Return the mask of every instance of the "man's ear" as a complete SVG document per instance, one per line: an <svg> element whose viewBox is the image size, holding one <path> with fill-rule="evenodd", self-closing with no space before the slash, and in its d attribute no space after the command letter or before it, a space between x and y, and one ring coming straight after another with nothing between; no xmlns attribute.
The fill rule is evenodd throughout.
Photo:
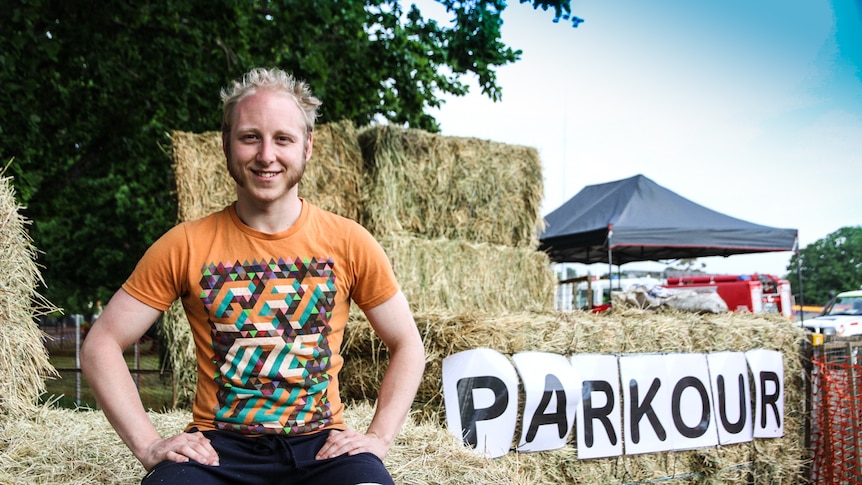
<svg viewBox="0 0 862 485"><path fill-rule="evenodd" d="M313 133L309 133L307 143L305 148L306 150L305 156L305 160L306 162L310 160L312 154L313 142Z"/></svg>
<svg viewBox="0 0 862 485"><path fill-rule="evenodd" d="M222 149L226 159L228 158L229 148L229 135L223 132L222 135Z"/></svg>

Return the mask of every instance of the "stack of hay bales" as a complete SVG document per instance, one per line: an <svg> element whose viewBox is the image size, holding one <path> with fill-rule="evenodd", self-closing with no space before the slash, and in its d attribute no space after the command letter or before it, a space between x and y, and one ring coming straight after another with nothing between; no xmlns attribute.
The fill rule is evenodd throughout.
<svg viewBox="0 0 862 485"><path fill-rule="evenodd" d="M762 481L788 483L801 479L804 468L804 380L798 348L803 332L777 317L733 314L707 315L669 311L662 314L631 310L598 315L582 312L555 313L552 308L554 283L546 256L535 251L542 188L540 163L535 150L479 140L441 137L416 130L378 127L361 130L359 139L366 164L363 223L383 242L410 302L425 344L427 367L414 404L414 418L446 427L442 390L442 359L457 352L485 347L510 355L531 350L558 354L745 351L761 347L785 354L786 398L785 438L719 448L582 461L577 460L575 443L554 452L514 454L493 461L518 470L500 483L616 483L657 480L686 474L690 481ZM354 314L343 349L347 362L339 380L345 398L374 400L386 365L386 353L361 315Z"/></svg>
<svg viewBox="0 0 862 485"><path fill-rule="evenodd" d="M50 362L44 341L47 337L39 328L37 321L41 316L58 311L56 307L38 293L42 280L37 261L37 252L27 232L28 221L20 214L20 208L16 202L11 178L1 177L0 182L0 390L0 484L44 484L133 483L140 481L141 469L130 452L126 450L101 413L81 412L65 409L54 409L38 402L46 390L45 379L59 376ZM134 469L134 475L126 474L127 469Z"/></svg>
<svg viewBox="0 0 862 485"><path fill-rule="evenodd" d="M536 149L469 138L445 137L413 129L387 127L368 127L358 134L365 164L362 223L376 236L388 253L400 283L415 313L444 310L454 313L484 311L503 313L552 308L554 281L547 256L537 250L537 230L541 225L540 207L543 194L541 164Z"/></svg>
<svg viewBox="0 0 862 485"><path fill-rule="evenodd" d="M375 172L393 169L379 166L366 171L357 140L367 135L374 144L389 138L427 137L427 144L446 144L440 137L414 132L370 132L359 135L348 123L318 127L314 163L310 164L301 192L308 200L371 226L393 259L406 294L412 295L416 320L425 342L428 366L415 407L385 461L397 483L434 484L683 483L805 483L805 372L798 347L805 334L778 316L741 314L699 315L675 312L661 313L627 310L598 316L582 312L558 313L547 308L545 275L521 275L522 288L505 287L508 268L451 281L451 272L476 273L470 263L516 266L529 273L540 258L517 227L510 230L509 239L481 240L464 223L443 221L425 236L404 212L405 208L382 204L386 196L372 193ZM442 422L441 363L445 356L479 347L488 347L509 355L532 350L561 354L604 353L744 351L759 348L781 351L785 359L785 437L723 447L579 461L575 444L541 453L514 453L492 460L481 458L449 434ZM4 390L0 407L0 483L105 484L137 483L144 472L99 411L58 410L35 404L51 369L33 317L51 306L34 292L39 280L29 240L10 191L0 194L4 215L0 232L3 251L0 296L4 299L0 340L0 376ZM229 204L235 196L224 166L217 133L198 135L174 133L181 220L193 219ZM387 355L360 314L355 312L344 347L350 359L342 379L347 392L374 397ZM194 386L193 348L183 314L172 310L163 325L173 342L169 347L175 372L188 377L177 386L190 393ZM149 413L158 430L166 436L180 432L190 418L188 410ZM349 426L364 430L374 414L371 400L356 400L344 412ZM496 280L500 290L485 301L475 295ZM475 215L487 209L476 200L470 201ZM453 252L467 269L450 267ZM476 146L504 150L501 145L479 142ZM494 226L489 216L482 216L486 229ZM330 192L334 185L347 188L343 191ZM453 214L464 208L454 203ZM434 265L433 251L442 263ZM378 212L366 210L380 203ZM533 299L530 290L542 295ZM485 234L504 232L487 229Z"/></svg>
<svg viewBox="0 0 862 485"><path fill-rule="evenodd" d="M616 311L606 315L552 311L554 281L546 255L535 250L542 188L540 164L536 150L471 139L448 138L419 131L377 126L356 132L348 123L319 127L315 133L315 152L299 192L308 200L363 224L378 238L391 260L424 340L427 364L411 416L386 461L397 483L624 483L673 479L678 483L738 482L804 483L804 374L797 349L803 332L779 317L740 314L700 315L677 312L653 313L636 310ZM717 448L578 461L576 443L547 453L513 453L490 461L477 457L446 432L442 391L442 360L450 354L485 346L509 355L528 350L570 355L576 353L607 353L744 351L759 348L781 351L785 357L785 437ZM343 397L351 403L345 415L350 425L364 430L387 362L387 353L360 312L352 312L343 347L346 362L339 379ZM183 212L197 198L214 196L201 186L182 189L182 165L190 161L182 137L209 137L213 147L207 161L193 170L230 180L217 170L225 164L215 135L174 134L181 220L202 216ZM173 319L183 324L166 326L180 336L171 351L185 355L174 359L174 371L191 377L178 386L188 395L193 389L193 350L180 309ZM217 210L232 200L232 193L216 203L202 206Z"/></svg>
<svg viewBox="0 0 862 485"><path fill-rule="evenodd" d="M36 261L37 252L26 230L28 221L20 214L10 177L1 177L0 182L0 276L0 344L0 389L0 416L20 416L32 412L39 397L45 390L44 377L57 374L49 361L47 351L42 341L45 336L38 327L36 319L40 316L51 312L56 309L36 291L42 280Z"/></svg>

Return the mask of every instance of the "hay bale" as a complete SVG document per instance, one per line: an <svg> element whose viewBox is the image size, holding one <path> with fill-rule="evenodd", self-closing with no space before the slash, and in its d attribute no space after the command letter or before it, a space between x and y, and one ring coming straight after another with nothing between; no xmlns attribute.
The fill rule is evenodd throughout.
<svg viewBox="0 0 862 485"><path fill-rule="evenodd" d="M565 355L593 353L605 354L740 351L762 348L780 351L785 355L786 377L790 381L801 368L786 366L797 365L798 345L804 337L802 330L777 316L766 314L729 313L725 314L698 314L673 311L659 313L630 309L601 315L581 311L502 313L483 312L457 313L442 311L416 312L414 317L423 339L426 355L426 370L418 392L414 409L445 424L442 413L442 360L446 357L465 350L486 347L508 355L529 351L539 351ZM345 364L340 377L341 394L348 399L375 399L388 358L386 351L361 312L354 312L345 331L345 339L342 348Z"/></svg>
<svg viewBox="0 0 862 485"><path fill-rule="evenodd" d="M358 133L370 180L365 197L365 215L362 222L377 236L411 233L429 239L457 239L523 248L535 248L537 244L537 230L541 225L540 206L543 195L541 163L536 149L470 138L445 137L418 130L385 126L367 128Z"/></svg>
<svg viewBox="0 0 862 485"><path fill-rule="evenodd" d="M674 484L691 483L807 483L800 475L798 465L775 456L789 442L785 439L757 440L750 444L680 452L630 456L591 460L578 460L575 447L571 444L556 450L534 453L512 453L493 460L480 457L437 424L409 416L384 461L397 484L436 485L442 483L480 485L492 484L555 485L562 483L611 484L657 482ZM107 485L139 483L145 471L112 430L103 413L96 411L53 409L46 406L38 409L33 417L8 419L0 422L0 483L75 485L99 483ZM149 412L150 418L163 437L181 432L191 418L189 411L172 411L163 413ZM374 408L368 401L348 405L344 415L348 425L357 430L365 430L373 417Z"/></svg>
<svg viewBox="0 0 862 485"><path fill-rule="evenodd" d="M299 187L299 194L319 207L356 221L361 221L363 174L363 161L358 142L357 132L353 124L347 120L320 125L315 128L312 159L308 162L305 173Z"/></svg>
<svg viewBox="0 0 862 485"><path fill-rule="evenodd" d="M391 261L399 283L414 311L446 310L453 313L488 312L506 313L553 309L553 298L556 282L546 253L531 249L444 239L431 240L407 235L388 235L379 240Z"/></svg>
<svg viewBox="0 0 862 485"><path fill-rule="evenodd" d="M445 411L442 392L442 360L450 354L485 346L507 355L528 351L540 351L566 355L582 353L620 354L635 353L744 351L759 348L781 351L784 356L785 394L785 437L717 448L586 461L577 461L575 445L551 452L518 454L517 458L508 456L496 459L517 460L525 470L535 466L526 483L619 483L660 478L675 474L699 474L698 483L744 481L750 473L767 483L793 483L802 477L807 450L804 446L805 422L805 376L799 346L804 338L804 331L775 315L734 313L715 315L670 311L658 313L632 309L602 314L579 312L536 312L502 315L490 313L453 314L449 313L416 313L415 318L425 345L426 370L413 407L416 418L445 428ZM339 378L343 398L355 400L375 400L388 359L385 350L361 314L355 313L347 328L343 349L345 365ZM543 470L555 470L560 467L564 476L544 475Z"/></svg>
<svg viewBox="0 0 862 485"><path fill-rule="evenodd" d="M27 414L34 408L40 395L45 392L45 377L58 375L50 362L43 341L47 337L38 327L37 318L58 310L36 291L38 286L44 284L36 261L37 252L26 229L29 222L19 212L21 208L16 202L11 178L3 176L0 180L0 276L0 367L0 414L12 416Z"/></svg>
<svg viewBox="0 0 862 485"><path fill-rule="evenodd" d="M175 300L162 317L162 324L159 328L164 344L168 350L167 355L168 364L172 372L173 398L173 408L187 408L191 406L196 388L197 380L197 371L195 347L189 323L180 300Z"/></svg>
<svg viewBox="0 0 862 485"><path fill-rule="evenodd" d="M101 411L55 409L47 405L38 409L29 417L5 421L0 424L0 483L9 484L81 485L86 484L128 484L139 483L145 471L114 431ZM150 413L151 419L163 435L177 434L190 420L189 412L175 412L169 413Z"/></svg>
<svg viewBox="0 0 862 485"><path fill-rule="evenodd" d="M175 131L172 135L172 152L178 204L178 221L194 220L222 209L236 200L235 185L228 172L222 148L220 132L210 132L198 134Z"/></svg>
<svg viewBox="0 0 862 485"><path fill-rule="evenodd" d="M47 406L39 408L31 418L15 418L0 422L0 484L80 485L85 484L123 485L141 482L145 470L117 436L101 412L81 410L53 409ZM538 481L526 481L518 479L526 471L508 459L492 461L477 456L442 428L408 419L385 460L397 484L478 483L549 483ZM150 418L163 437L181 432L191 418L188 411L173 411L164 413L149 412ZM345 410L345 421L354 429L365 430L373 415L373 407L368 403L360 403ZM534 468L525 475L535 475L540 469Z"/></svg>

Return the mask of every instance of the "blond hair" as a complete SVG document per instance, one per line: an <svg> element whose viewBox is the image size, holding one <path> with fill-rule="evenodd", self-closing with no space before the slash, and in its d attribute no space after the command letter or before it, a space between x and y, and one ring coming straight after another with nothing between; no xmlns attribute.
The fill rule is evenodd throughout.
<svg viewBox="0 0 862 485"><path fill-rule="evenodd" d="M232 114L237 102L255 93L258 88L262 88L284 93L293 98L305 116L306 136L313 132L315 120L319 115L318 111L321 101L313 95L310 88L306 82L298 80L290 74L278 68L254 68L238 79L233 81L231 85L222 89L221 94L223 105L222 136L230 135Z"/></svg>

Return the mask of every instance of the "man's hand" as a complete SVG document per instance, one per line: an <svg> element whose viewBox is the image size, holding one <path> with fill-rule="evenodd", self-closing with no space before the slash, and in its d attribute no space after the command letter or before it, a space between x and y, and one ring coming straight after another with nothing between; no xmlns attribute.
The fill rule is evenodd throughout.
<svg viewBox="0 0 862 485"><path fill-rule="evenodd" d="M324 459L333 458L345 454L354 455L365 452L372 453L383 460L388 451L390 444L372 433L364 434L351 429L348 429L343 431L333 430L329 435L324 445L319 451L316 456L317 459Z"/></svg>
<svg viewBox="0 0 862 485"><path fill-rule="evenodd" d="M167 439L161 439L151 442L139 458L145 469L149 471L162 461L186 462L193 460L205 465L219 466L219 458L209 439L200 432L182 433Z"/></svg>

